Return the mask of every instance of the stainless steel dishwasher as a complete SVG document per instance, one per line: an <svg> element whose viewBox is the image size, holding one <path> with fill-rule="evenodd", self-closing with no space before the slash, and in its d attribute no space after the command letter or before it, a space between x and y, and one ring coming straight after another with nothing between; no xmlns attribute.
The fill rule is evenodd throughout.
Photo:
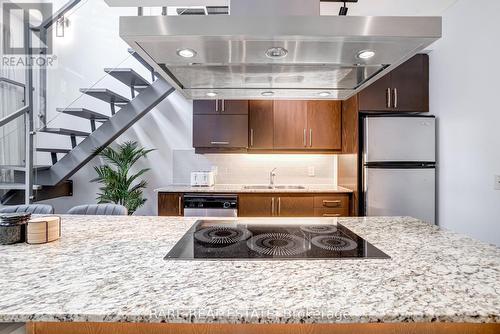
<svg viewBox="0 0 500 334"><path fill-rule="evenodd" d="M238 213L238 196L229 194L184 194L184 216L191 217L237 217Z"/></svg>

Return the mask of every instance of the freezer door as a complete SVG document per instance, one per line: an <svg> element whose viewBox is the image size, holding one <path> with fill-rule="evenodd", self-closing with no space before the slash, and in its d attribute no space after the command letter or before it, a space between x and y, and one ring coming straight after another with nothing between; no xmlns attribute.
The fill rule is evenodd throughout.
<svg viewBox="0 0 500 334"><path fill-rule="evenodd" d="M365 214L368 216L410 216L431 223L435 224L435 168L407 169L398 169L364 168L365 178Z"/></svg>
<svg viewBox="0 0 500 334"><path fill-rule="evenodd" d="M366 117L364 125L364 154L363 158L365 163L376 162L401 161L412 161L435 162L435 118L427 117Z"/></svg>

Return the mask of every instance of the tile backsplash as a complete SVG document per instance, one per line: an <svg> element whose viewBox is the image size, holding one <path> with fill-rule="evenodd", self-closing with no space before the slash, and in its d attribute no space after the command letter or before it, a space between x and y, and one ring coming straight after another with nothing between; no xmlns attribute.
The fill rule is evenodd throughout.
<svg viewBox="0 0 500 334"><path fill-rule="evenodd" d="M173 184L185 185L190 183L190 175L191 171L216 170L216 184L269 184L269 174L272 168L276 168L276 184L326 184L337 185L337 155L275 154L213 154L203 155L195 154L194 150L173 150ZM309 176L310 172L314 172L314 176Z"/></svg>

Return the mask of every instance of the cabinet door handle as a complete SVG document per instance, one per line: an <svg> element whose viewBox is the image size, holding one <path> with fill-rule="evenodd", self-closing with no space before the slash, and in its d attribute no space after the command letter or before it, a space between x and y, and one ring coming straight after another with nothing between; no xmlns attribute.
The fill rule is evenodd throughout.
<svg viewBox="0 0 500 334"><path fill-rule="evenodd" d="M303 131L303 143L304 147L307 147L307 131L305 128Z"/></svg>
<svg viewBox="0 0 500 334"><path fill-rule="evenodd" d="M398 108L398 92L397 88L395 88L393 89L394 95L394 108Z"/></svg>
<svg viewBox="0 0 500 334"><path fill-rule="evenodd" d="M312 147L313 143L313 130L314 129L310 128L310 147Z"/></svg>
<svg viewBox="0 0 500 334"><path fill-rule="evenodd" d="M392 105L391 100L391 89L389 88L387 88L386 93L386 106L387 108L391 108Z"/></svg>
<svg viewBox="0 0 500 334"><path fill-rule="evenodd" d="M218 112L219 110L219 100L216 99L215 102L215 111Z"/></svg>
<svg viewBox="0 0 500 334"><path fill-rule="evenodd" d="M274 216L275 214L275 200L274 196L271 200L271 216Z"/></svg>
<svg viewBox="0 0 500 334"><path fill-rule="evenodd" d="M214 145L229 145L229 142L223 141L212 141L211 144Z"/></svg>
<svg viewBox="0 0 500 334"><path fill-rule="evenodd" d="M340 214L330 214L326 213L322 215L324 216L322 217L339 217L342 215Z"/></svg>
<svg viewBox="0 0 500 334"><path fill-rule="evenodd" d="M178 200L178 212L179 216L182 216L182 197L183 196L179 195Z"/></svg>
<svg viewBox="0 0 500 334"><path fill-rule="evenodd" d="M223 100L225 99L221 100L221 112L224 112L225 110L225 100Z"/></svg>
<svg viewBox="0 0 500 334"><path fill-rule="evenodd" d="M341 200L323 200L323 206L328 207L339 207L341 204L342 203Z"/></svg>
<svg viewBox="0 0 500 334"><path fill-rule="evenodd" d="M254 145L254 132L253 128L251 129L250 130L250 146L253 147Z"/></svg>
<svg viewBox="0 0 500 334"><path fill-rule="evenodd" d="M279 196L278 201L278 216L282 215L281 214L281 199Z"/></svg>

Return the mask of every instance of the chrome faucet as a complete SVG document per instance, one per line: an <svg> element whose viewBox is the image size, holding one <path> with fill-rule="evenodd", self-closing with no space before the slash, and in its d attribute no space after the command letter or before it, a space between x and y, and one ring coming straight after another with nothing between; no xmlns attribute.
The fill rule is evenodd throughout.
<svg viewBox="0 0 500 334"><path fill-rule="evenodd" d="M276 173L275 172L277 168L273 168L270 173L270 186L274 188L275 182Z"/></svg>

